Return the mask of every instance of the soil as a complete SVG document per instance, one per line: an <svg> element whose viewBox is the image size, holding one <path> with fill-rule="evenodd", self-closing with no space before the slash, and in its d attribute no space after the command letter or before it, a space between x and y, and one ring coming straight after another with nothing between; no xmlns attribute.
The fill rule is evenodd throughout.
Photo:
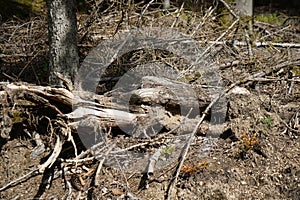
<svg viewBox="0 0 300 200"><path fill-rule="evenodd" d="M228 117L225 130L219 138L211 138L203 136L197 136L190 149L174 191L172 199L299 199L300 194L300 149L299 134L288 130L282 121L286 122L299 120L299 102L296 97L285 99L271 98L267 93L263 94L254 90L247 94L229 94L228 99ZM0 198L5 199L23 199L37 197L44 199L62 199L72 192L72 199L81 196L103 199L134 199L125 196L131 195L142 199L163 199L166 194L176 163L172 163L150 176L145 185L141 183L143 179L143 173L127 173L107 166L103 168L98 186L87 187L92 180L93 174L85 175L88 171L76 172L76 176L69 173L62 177L59 164L44 174L35 176L21 183L2 192ZM13 180L25 174L39 164L41 159L50 152L49 150L40 155L35 159L30 158L31 152L35 146L34 141L24 138L15 138L6 142L1 148L1 178L0 185L5 185L8 180ZM95 162L86 162L78 166L93 171L97 166ZM85 185L74 186L80 175ZM68 191L64 177L72 184L72 191ZM295 89L300 92L299 84ZM253 144L246 143L252 139ZM271 121L264 121L267 117Z"/></svg>
<svg viewBox="0 0 300 200"><path fill-rule="evenodd" d="M217 137L207 134L200 134L196 136L190 147L172 194L171 199L198 199L209 200L222 199L226 200L245 199L277 199L300 200L300 94L299 73L291 77L291 73L294 69L299 70L299 65L289 66L280 71L264 76L265 80L254 80L239 84L236 88L245 92L232 92L226 95L227 103L227 114L221 134ZM153 174L148 174L132 171L126 171L104 164L95 185L95 174L101 160L91 159L87 156L85 161L76 164L72 161L68 162L65 160L74 158L74 150L71 142L66 142L58 159L51 168L40 174L31 175L20 183L14 184L0 192L0 199L162 199L166 199L178 162L170 163L162 168L155 170ZM46 160L52 152L56 137L48 134L46 126L39 124L36 128L46 148L39 154L33 155L37 147L37 142L24 131L25 127L34 127L34 125L22 121L15 124L9 132L9 137L1 132L0 149L0 187L27 174L35 169ZM243 77L255 72L269 68L282 61L288 60L287 55L299 59L300 49L268 48L253 48L255 56L254 61L245 56L246 49L239 48L240 54L235 54L236 49L226 46L230 49L225 52L214 49L212 53L220 63L226 63L234 57L244 61L239 64L221 69L222 77L227 86ZM74 135L79 154L88 151L82 145L79 137ZM131 139L124 139L124 135L116 134L112 139L123 142ZM299 32L295 31L298 37L287 41L300 42ZM214 126L206 119L204 123ZM270 25L272 31L279 30ZM86 49L80 48L83 55ZM290 81L295 77L295 82ZM89 39L95 36L91 34Z"/></svg>

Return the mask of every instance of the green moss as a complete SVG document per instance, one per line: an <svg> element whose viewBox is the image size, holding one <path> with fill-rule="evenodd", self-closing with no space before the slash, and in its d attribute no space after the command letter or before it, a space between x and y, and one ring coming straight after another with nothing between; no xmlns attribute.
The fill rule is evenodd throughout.
<svg viewBox="0 0 300 200"><path fill-rule="evenodd" d="M15 123L20 123L24 121L25 119L26 121L26 117L24 117L23 112L19 110L13 110L11 114L12 114L13 118L12 116L12 122Z"/></svg>
<svg viewBox="0 0 300 200"><path fill-rule="evenodd" d="M187 75L183 77L178 79L178 81L180 81L186 83L191 83L197 80L201 77L201 73L199 72L195 72L195 73L191 75Z"/></svg>
<svg viewBox="0 0 300 200"><path fill-rule="evenodd" d="M3 20L4 21L6 21L10 19L15 16L22 19L27 19L35 16L42 13L45 14L46 8L46 4L44 0L36 0L32 1L28 0L13 0L9 1L5 0L0 0L1 16L2 14Z"/></svg>
<svg viewBox="0 0 300 200"><path fill-rule="evenodd" d="M26 5L24 6L30 7L33 12L40 12L43 6L44 8L45 4L45 1L41 0L29 1L31 0L16 0L14 1L21 5Z"/></svg>
<svg viewBox="0 0 300 200"><path fill-rule="evenodd" d="M267 23L272 24L282 25L285 21L286 20L285 17L284 17L280 14L276 12L273 13L265 14L256 15L255 20Z"/></svg>
<svg viewBox="0 0 300 200"><path fill-rule="evenodd" d="M293 66L292 71L294 73L298 76L300 76L300 67L298 66Z"/></svg>
<svg viewBox="0 0 300 200"><path fill-rule="evenodd" d="M218 16L218 20L219 24L225 28L227 28L232 24L234 20L232 15L228 13L224 14L222 14L219 18Z"/></svg>
<svg viewBox="0 0 300 200"><path fill-rule="evenodd" d="M227 8L223 6L218 6L216 13L217 13L216 20L217 18L217 23L221 25L222 27L227 29L232 23L236 20L233 15L229 12ZM230 5L232 5L233 1L228 1L226 2Z"/></svg>
<svg viewBox="0 0 300 200"><path fill-rule="evenodd" d="M279 36L275 38L274 42L281 43L279 42L284 42L284 37Z"/></svg>
<svg viewBox="0 0 300 200"><path fill-rule="evenodd" d="M188 23L192 20L192 15L188 13L182 12L180 16L181 18L182 19Z"/></svg>
<svg viewBox="0 0 300 200"><path fill-rule="evenodd" d="M163 12L158 12L154 14L155 19L156 18L159 18L163 16L162 13Z"/></svg>

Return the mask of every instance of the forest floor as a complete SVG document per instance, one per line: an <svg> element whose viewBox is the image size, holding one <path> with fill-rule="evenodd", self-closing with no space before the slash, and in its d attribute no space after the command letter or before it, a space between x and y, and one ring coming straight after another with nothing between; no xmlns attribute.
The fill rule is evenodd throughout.
<svg viewBox="0 0 300 200"><path fill-rule="evenodd" d="M235 19L221 2L217 7L198 8L198 12L191 11L187 6L182 8L173 6L166 12L157 4L138 4L126 7L122 4L115 3L109 6L105 2L99 7L91 5L89 14L78 14L79 32L79 46L81 62L97 44L107 40L115 34L131 28L152 26L159 27L172 27L197 41L206 50L217 67L225 89L236 82L236 86L226 92L226 116L221 133L216 137L208 135L208 130L196 135L190 146L173 189L172 185L179 161L175 160L157 169L151 174L142 173L137 170L126 171L119 167L113 167L105 162L96 176L101 160L95 159L83 145L77 134L73 133L79 154L84 153L83 162L75 163L67 160L74 159L74 150L71 142L66 142L56 162L42 173L34 174L5 188L6 185L30 172L46 160L52 152L55 141L55 137L48 126L57 117L39 108L33 111L23 105L15 105L11 100L6 108L2 104L1 119L0 160L0 199L165 199L169 197L175 199L282 199L300 200L300 39L300 29L299 16L289 16L283 12L256 13L250 29L249 19L240 18L239 23L235 24ZM37 84L45 84L47 77L47 30L41 29L46 23L45 17L41 16L27 22L15 20L4 22L0 27L1 67L1 80L13 82L25 81ZM163 60L177 69L182 70L182 63L172 55L155 54L155 56L145 53L137 59L137 52L124 56L127 62L113 63L114 67L123 67L129 64L136 67L136 61L140 62ZM205 80L195 75L187 74L180 81L192 85L199 97L205 88ZM110 140L117 143L139 144L141 141L112 130ZM37 146L37 140L32 137L33 132L37 132L46 148L38 155L32 155ZM8 133L5 129L8 117L12 121L12 126ZM214 127L208 115L202 123ZM133 150L144 152L143 148ZM65 114L73 108L67 108ZM166 152L172 158L172 152ZM262 75L253 76L258 73Z"/></svg>

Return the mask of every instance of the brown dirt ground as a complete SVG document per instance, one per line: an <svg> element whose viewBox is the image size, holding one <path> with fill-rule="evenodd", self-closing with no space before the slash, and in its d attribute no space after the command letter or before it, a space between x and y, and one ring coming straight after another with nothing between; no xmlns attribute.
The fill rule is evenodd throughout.
<svg viewBox="0 0 300 200"><path fill-rule="evenodd" d="M225 132L218 138L210 139L202 135L198 135L192 144L172 195L172 199L229 199L283 199L300 200L300 194L300 105L300 90L299 77L292 87L292 91L288 94L291 85L290 76L293 66L289 66L282 71L272 75L268 81L252 81L240 85L248 90L250 94L231 94L227 96L228 102L228 109ZM94 172L99 162L94 160L79 163L76 170L74 164L68 164L57 161L50 170L46 171L43 175L36 175L20 183L0 192L0 199L129 199L164 199L165 197L177 163L172 163L150 176L145 185L143 182L144 178L142 173L129 173L103 165L98 185L93 185ZM44 162L53 147L53 135L41 134L42 139L46 145L46 151L34 159L29 158L32 151L36 146L35 142L22 131L22 124L16 124L10 133L10 140L0 139L0 187L24 175ZM238 54L231 46L227 46L222 50L215 49L216 60L220 63L226 63L233 60L242 60L241 64L224 68L221 72L225 82L229 84L238 80L246 75L274 65L291 57L299 57L300 53L298 49L290 49L273 47L259 48L253 48L255 57L251 61L246 55L248 49L240 47ZM268 35L269 39L280 39L284 42L300 43L299 25L293 26L280 38L276 32L280 27L258 23L253 37L259 38L269 34L264 32L266 28L274 34ZM113 17L105 12L103 18L93 25L102 27L97 34L91 30L87 35L84 42L92 41L95 35L100 34L102 38L113 33L119 21L120 13L113 10ZM220 24L216 23L214 17L209 17L201 30L194 36L200 40L210 39L214 41L224 30ZM71 143L67 143L64 147L60 158L73 158L74 154ZM162 22L152 21L162 26L173 24L175 17L171 16ZM236 34L231 32L226 40L243 38L244 34ZM184 15L177 23L178 27L184 29L187 24ZM83 58L90 49L81 44L81 54ZM89 16L81 15L80 24ZM108 17L116 21L103 23ZM204 149L205 143L209 143L210 149ZM95 31L98 27L91 27ZM104 30L108 27L115 27L110 29ZM8 61L4 63L7 68ZM299 65L294 68L299 70Z"/></svg>
<svg viewBox="0 0 300 200"><path fill-rule="evenodd" d="M300 195L300 149L299 134L288 131L281 120L288 122L299 110L299 103L294 97L288 101L275 99L271 102L269 95L254 92L246 95L236 94L231 94L228 98L229 103L228 118L225 132L218 139L211 139L213 143L208 151L203 149L203 145L208 139L202 136L198 136L192 145L185 163L185 167L192 166L205 162L208 166L196 168L190 171L184 170L181 173L173 194L173 199L291 199L298 200ZM104 199L125 199L125 195L129 192L135 196L144 199L163 199L176 164L172 164L150 176L146 189L138 189L142 179L142 173L126 173L104 166L98 186L86 187L80 186L77 190L73 188L72 193L73 199L78 195L87 197L93 194L93 198ZM41 195L41 199L60 199L69 193L63 177L59 175L59 164L53 170L46 172L47 176L38 175L16 186L10 188L0 194L2 199L23 199ZM39 159L30 159L30 154L35 145L28 139L16 138L1 146L1 177L0 186L23 175L39 163ZM246 149L246 137L241 134L244 129L247 135L257 138L257 143ZM79 172L87 186L93 176L85 176L85 172ZM90 169L95 169L97 163L91 162L83 165ZM77 178L66 172L65 178L71 182ZM271 120L270 124L261 120L268 116ZM41 158L46 155L47 151L39 157Z"/></svg>

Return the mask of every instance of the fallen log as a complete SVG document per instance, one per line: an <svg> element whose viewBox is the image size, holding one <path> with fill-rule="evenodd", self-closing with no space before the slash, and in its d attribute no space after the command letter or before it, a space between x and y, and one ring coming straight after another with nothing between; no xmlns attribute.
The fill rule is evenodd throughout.
<svg viewBox="0 0 300 200"><path fill-rule="evenodd" d="M209 97L205 92L201 98L195 96L194 91L190 89L187 84L165 78L159 78L151 76L147 76L142 79L142 87L133 91L124 93L118 92L109 97L81 91L77 91L71 92L66 89L47 86L40 86L24 83L14 83L0 82L0 101L2 104L2 108L11 107L18 105L20 109L26 107L31 107L31 109L44 107L51 111L43 114L50 114L50 118L56 117L65 118L68 125L69 123L74 131L74 122L92 116L94 117L94 121L98 121L97 125L114 128L118 126L136 126L140 127L137 131L144 131L149 127L159 125L163 129L169 131L180 125L175 133L186 132L190 132L193 128L193 124L196 124L195 113L199 112L199 107L203 108L208 105ZM7 113L2 112L2 124L10 128L13 124L7 124L8 120ZM187 114L194 117L186 117ZM191 113L190 109L194 109ZM11 123L15 120L11 120Z"/></svg>

